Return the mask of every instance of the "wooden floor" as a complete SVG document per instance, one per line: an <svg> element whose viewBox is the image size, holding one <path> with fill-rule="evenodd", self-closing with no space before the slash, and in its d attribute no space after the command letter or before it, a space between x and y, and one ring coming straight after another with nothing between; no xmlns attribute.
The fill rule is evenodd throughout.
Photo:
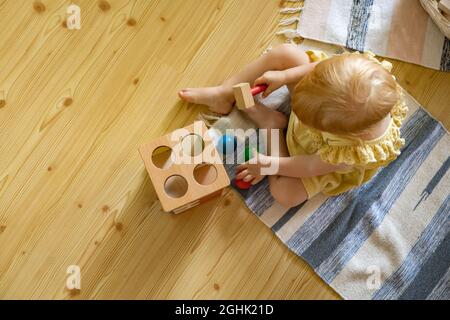
<svg viewBox="0 0 450 320"><path fill-rule="evenodd" d="M83 9L81 31L71 31L64 27L65 9L72 1L43 0L40 5L29 1L2 0L0 4L0 298L78 299L151 298L223 298L261 299L340 298L307 265L288 250L243 204L239 197L230 189L223 197L178 216L163 213L137 150L139 146L155 137L192 122L201 108L181 103L176 96L177 89L187 86L201 86L217 84L263 52L270 45L280 41L275 39L279 0L163 0L98 2L90 0L73 1ZM450 75L403 63L395 63L395 73L404 87L449 126ZM66 269L71 265L81 266L81 291L73 294L66 289Z"/></svg>

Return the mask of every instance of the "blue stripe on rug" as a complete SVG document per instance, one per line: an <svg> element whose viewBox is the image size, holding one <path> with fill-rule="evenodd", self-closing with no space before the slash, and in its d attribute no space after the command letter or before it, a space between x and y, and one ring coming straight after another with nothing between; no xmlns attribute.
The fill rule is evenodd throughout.
<svg viewBox="0 0 450 320"><path fill-rule="evenodd" d="M441 244L437 247L433 253L423 265L414 279L399 298L401 300L421 300L426 299L431 292L446 275L447 270L450 263L450 240L449 236L450 222L446 221L443 225L447 225L447 233Z"/></svg>
<svg viewBox="0 0 450 320"><path fill-rule="evenodd" d="M380 185L386 185L390 180L394 178L396 169L391 166L400 166L406 159L406 154L399 157L396 162L390 164L387 168L382 170L366 185L335 197L328 198L298 230L293 235L287 242L288 247L296 253L303 256L314 267L318 267L323 261L329 257L336 248L353 228L357 225L371 205L372 201L361 201L360 197L360 192L369 188L369 186L376 185L373 180L382 182L376 182ZM420 145L439 124L420 108L402 127L402 134L407 142L405 149L411 144ZM379 193L372 193L371 197L376 199L381 197L381 190L375 190ZM409 153L414 149L408 149ZM306 251L310 246L310 251Z"/></svg>
<svg viewBox="0 0 450 320"><path fill-rule="evenodd" d="M261 182L247 190L243 190L238 188L235 183L235 175L236 165L224 165L231 180L231 186L239 193L246 203L247 206L258 216L260 216L268 209L273 205L275 201L271 195L269 185L269 181L266 176Z"/></svg>
<svg viewBox="0 0 450 320"><path fill-rule="evenodd" d="M368 27L369 21L374 0L353 0L349 22L347 29L347 34L346 47L355 50L361 51L365 51L365 45Z"/></svg>
<svg viewBox="0 0 450 320"><path fill-rule="evenodd" d="M440 70L445 71L450 71L450 40L447 38L445 38L443 49L442 53L440 66Z"/></svg>
<svg viewBox="0 0 450 320"><path fill-rule="evenodd" d="M297 212L301 209L306 202L304 202L299 205L289 209L272 227L272 230L275 232L279 231Z"/></svg>
<svg viewBox="0 0 450 320"><path fill-rule="evenodd" d="M450 268L448 268L446 274L441 279L438 283L433 289L431 293L427 296L426 300L450 300Z"/></svg>
<svg viewBox="0 0 450 320"><path fill-rule="evenodd" d="M286 243L291 250L297 254L302 256L302 254L313 242L316 238L326 230L328 226L333 225L333 222L340 213L347 207L356 200L353 192L347 192L335 197L328 198L305 222L291 237Z"/></svg>
<svg viewBox="0 0 450 320"><path fill-rule="evenodd" d="M369 182L355 191L357 201L340 213L333 226L327 230L304 252L303 256L327 282L331 282L380 224L393 205L445 132L439 124L429 116L429 120L422 128L418 129L417 134L403 150L398 159L382 170ZM350 225L347 221L350 216L353 221ZM335 226L340 224L339 228Z"/></svg>
<svg viewBox="0 0 450 320"><path fill-rule="evenodd" d="M450 228L449 214L450 212L450 196L447 197L431 221L422 233L405 259L400 267L385 281L380 289L373 295L373 299L395 299L400 297L408 288L416 278L422 274L420 272L423 265L428 261L438 261L444 258L448 259L449 246L448 235ZM434 269L433 265L428 265L429 269L428 272L433 272L440 271ZM425 291L430 292L433 286L429 286L431 287ZM441 250L444 250L444 256L441 256ZM408 294L413 294L410 290ZM446 265L448 267L448 260Z"/></svg>
<svg viewBox="0 0 450 320"><path fill-rule="evenodd" d="M240 192L248 192L244 197L246 202L248 206L256 215L260 216L268 209L273 205L275 201L271 195L270 190L269 181L267 177L262 181L248 190L240 190Z"/></svg>

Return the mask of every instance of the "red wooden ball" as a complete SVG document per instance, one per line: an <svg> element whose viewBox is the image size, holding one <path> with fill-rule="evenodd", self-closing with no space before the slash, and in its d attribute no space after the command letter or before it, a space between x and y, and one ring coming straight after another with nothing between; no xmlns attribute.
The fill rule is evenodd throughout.
<svg viewBox="0 0 450 320"><path fill-rule="evenodd" d="M235 183L238 188L244 190L250 189L251 185L252 187L251 183L243 181L244 180L236 179Z"/></svg>

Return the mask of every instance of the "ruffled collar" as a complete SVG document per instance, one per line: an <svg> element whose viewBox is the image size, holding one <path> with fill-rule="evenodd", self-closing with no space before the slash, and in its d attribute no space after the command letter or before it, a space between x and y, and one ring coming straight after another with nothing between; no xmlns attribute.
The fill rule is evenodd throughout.
<svg viewBox="0 0 450 320"><path fill-rule="evenodd" d="M316 146L323 161L333 164L364 165L372 163L379 163L382 165L393 160L400 154L400 150L405 142L400 135L400 128L406 116L408 111L401 88L399 87L401 98L391 111L391 120L385 132L380 136L374 139L366 140L350 137L346 137L316 130L311 128L307 128L309 136Z"/></svg>

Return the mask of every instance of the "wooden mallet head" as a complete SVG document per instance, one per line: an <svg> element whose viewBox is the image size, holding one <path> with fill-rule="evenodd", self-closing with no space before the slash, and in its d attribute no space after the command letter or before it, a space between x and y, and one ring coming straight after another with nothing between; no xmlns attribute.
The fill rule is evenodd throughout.
<svg viewBox="0 0 450 320"><path fill-rule="evenodd" d="M241 83L233 86L233 90L236 102L237 107L242 110L244 110L255 105L253 97L254 96L265 91L269 87L265 84L261 84L251 88L249 83Z"/></svg>
<svg viewBox="0 0 450 320"><path fill-rule="evenodd" d="M254 106L255 104L251 90L250 84L248 83L243 83L233 86L233 92L235 97L236 103L236 105L239 109L244 110L247 108Z"/></svg>

